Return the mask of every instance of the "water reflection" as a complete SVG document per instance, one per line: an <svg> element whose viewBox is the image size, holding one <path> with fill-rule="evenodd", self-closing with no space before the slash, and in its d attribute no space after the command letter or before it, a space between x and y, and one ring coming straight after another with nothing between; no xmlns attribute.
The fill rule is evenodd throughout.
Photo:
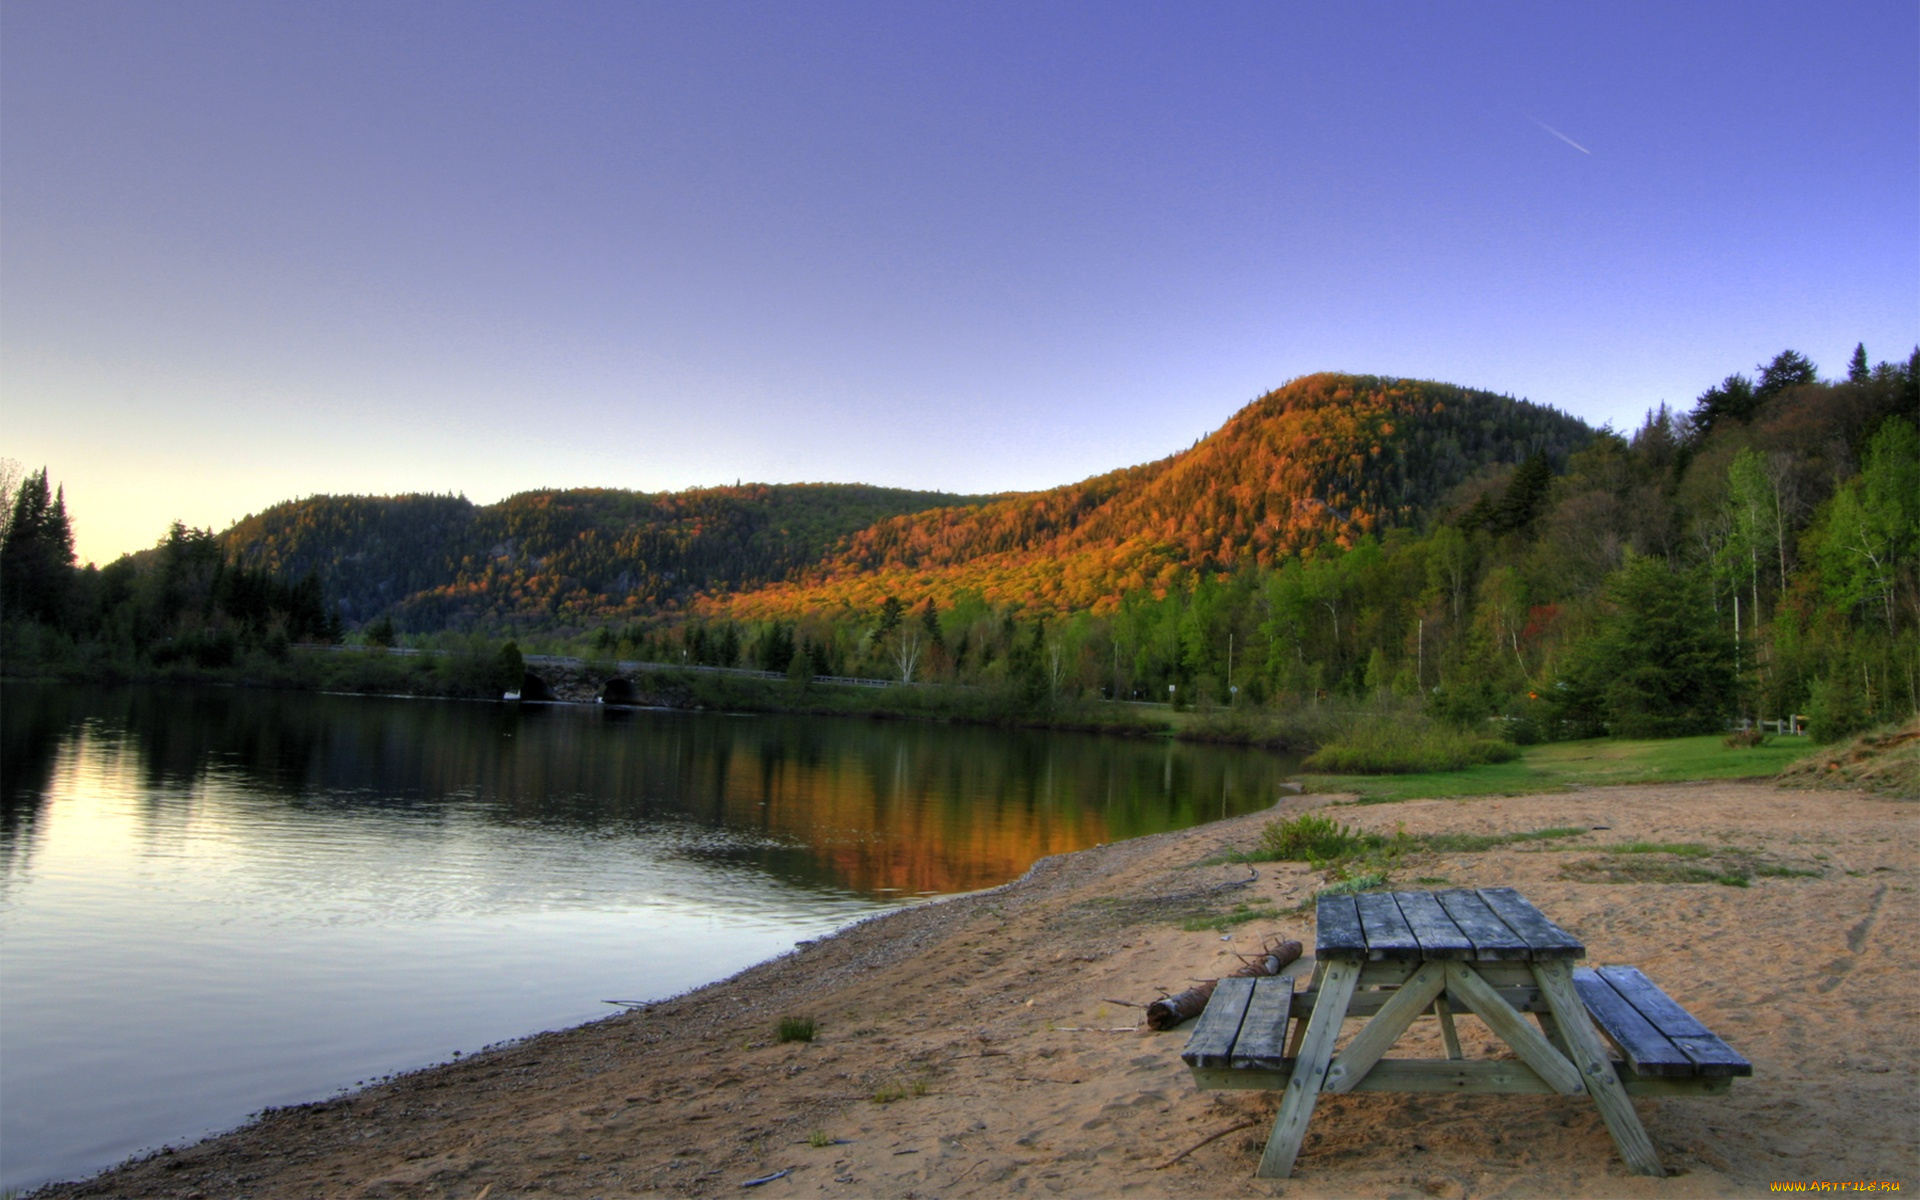
<svg viewBox="0 0 1920 1200"><path fill-rule="evenodd" d="M659 998L724 976L907 896L995 885L1043 855L1267 805L1284 765L1261 754L1081 737L861 721L535 708L203 689L101 688L0 684L0 946L0 1189L85 1174L139 1150L229 1127L264 1106L294 1103L497 1040L603 1015L603 1000Z"/></svg>
<svg viewBox="0 0 1920 1200"><path fill-rule="evenodd" d="M491 821L620 830L662 821L692 822L739 835L695 851L771 873L789 882L877 896L958 892L1005 881L1042 856L1264 807L1272 802L1285 764L1266 754L1185 745L921 724L404 701L215 689L96 689L11 685L6 689L4 840L11 856L28 847L61 746L83 725L125 734L151 806L188 802L212 771L235 772L255 792L301 810L388 811L436 822L454 805Z"/></svg>

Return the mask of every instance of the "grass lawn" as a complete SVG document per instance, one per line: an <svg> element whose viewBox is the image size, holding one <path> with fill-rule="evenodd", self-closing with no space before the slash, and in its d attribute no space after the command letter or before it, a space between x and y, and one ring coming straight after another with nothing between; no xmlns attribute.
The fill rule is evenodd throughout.
<svg viewBox="0 0 1920 1200"><path fill-rule="evenodd" d="M1477 766L1454 772L1399 775L1306 775L1307 788L1316 793L1347 792L1357 793L1360 803L1385 803L1412 799L1481 795L1508 795L1559 790L1580 786L1738 778L1770 777L1813 749L1806 738L1773 737L1762 748L1729 749L1719 734L1686 738L1646 740L1598 739L1526 747L1515 761Z"/></svg>

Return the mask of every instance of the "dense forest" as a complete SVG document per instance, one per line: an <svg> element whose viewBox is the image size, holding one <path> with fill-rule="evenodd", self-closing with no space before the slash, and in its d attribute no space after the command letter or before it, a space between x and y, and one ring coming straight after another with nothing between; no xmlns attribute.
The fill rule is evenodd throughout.
<svg viewBox="0 0 1920 1200"><path fill-rule="evenodd" d="M1265 566L1324 545L1351 545L1359 538L1418 521L1428 508L1479 471L1536 457L1558 466L1594 436L1584 423L1552 409L1483 392L1424 382L1321 373L1303 378L1255 401L1185 453L1048 491L896 517L859 532L834 557L785 586L726 598L706 609L742 616L791 615L844 605L877 605L888 593L918 593L946 603L966 592L1032 614L1114 610L1126 595L1144 590L1160 593L1180 580L1249 565Z"/></svg>
<svg viewBox="0 0 1920 1200"><path fill-rule="evenodd" d="M483 507L458 497L415 495L392 497L317 496L280 505L240 521L220 537L234 561L290 579L313 574L350 625L387 617L402 631L582 629L611 619L649 614L703 592L758 588L813 564L845 536L892 516L965 501L967 497L857 485L740 485L653 495L612 489L536 490Z"/></svg>
<svg viewBox="0 0 1920 1200"><path fill-rule="evenodd" d="M159 547L99 569L74 570L63 496L40 471L15 488L0 556L9 671L34 662L218 660L339 634L378 643L480 628L611 657L966 685L1036 711L1075 696L1253 709L1377 697L1519 741L1599 733L1662 734L1721 729L1730 718L1809 713L1822 736L1913 713L1920 698L1920 356L1871 366L1862 347L1838 379L1791 351L1709 387L1685 413L1658 405L1634 431L1594 430L1548 408L1436 384L1340 375L1309 376L1260 399L1187 453L1046 492L976 501L879 489L750 487L656 496L587 491L533 493L484 509L453 498L319 498L281 506L219 535L175 527Z"/></svg>

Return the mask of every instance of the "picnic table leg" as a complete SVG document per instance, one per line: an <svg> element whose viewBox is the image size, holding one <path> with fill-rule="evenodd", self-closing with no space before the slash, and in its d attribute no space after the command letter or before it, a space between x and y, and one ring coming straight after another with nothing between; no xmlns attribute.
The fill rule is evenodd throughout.
<svg viewBox="0 0 1920 1200"><path fill-rule="evenodd" d="M1363 964L1356 961L1331 962L1321 979L1316 1002L1268 1141L1255 1176L1262 1178L1286 1178L1291 1172L1332 1059L1333 1051Z"/></svg>
<svg viewBox="0 0 1920 1200"><path fill-rule="evenodd" d="M1584 1082L1629 1169L1635 1174L1662 1177L1666 1173L1656 1150L1643 1127L1582 1002L1573 988L1570 962L1563 960L1534 961L1532 968L1570 1058L1584 1078Z"/></svg>
<svg viewBox="0 0 1920 1200"><path fill-rule="evenodd" d="M1444 992L1434 1000L1433 1010L1439 1019L1445 1049L1450 1060L1460 1061L1464 1058L1459 1041L1451 1007Z"/></svg>
<svg viewBox="0 0 1920 1200"><path fill-rule="evenodd" d="M1300 1048L1305 1036L1307 1025L1306 1021L1297 1020L1292 1023L1293 1028L1289 1038L1289 1043L1284 1052L1285 1057L1289 1059L1298 1059ZM1320 984L1325 975L1326 961L1317 960L1306 991L1317 997Z"/></svg>
<svg viewBox="0 0 1920 1200"><path fill-rule="evenodd" d="M1536 1012L1534 1015L1544 1036L1559 1050L1571 1058L1571 1055L1551 1012Z"/></svg>

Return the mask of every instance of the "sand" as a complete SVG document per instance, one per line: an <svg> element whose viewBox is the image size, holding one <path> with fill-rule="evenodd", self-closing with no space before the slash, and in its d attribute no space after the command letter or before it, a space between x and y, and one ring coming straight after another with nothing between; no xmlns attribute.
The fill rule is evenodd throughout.
<svg viewBox="0 0 1920 1200"><path fill-rule="evenodd" d="M1271 812L1045 860L1013 885L877 918L683 998L503 1047L332 1101L277 1111L230 1134L46 1192L53 1197L613 1197L662 1192L711 1196L992 1197L1754 1196L1775 1181L1892 1180L1920 1189L1920 956L1915 843L1920 804L1857 792L1808 793L1746 783L1604 788L1562 794L1330 808L1343 822L1376 831L1499 833L1578 824L1592 830L1575 839L1406 857L1392 868L1395 885L1515 886L1588 945L1590 963L1634 963L1754 1062L1754 1076L1723 1097L1639 1098L1635 1107L1672 1174L1660 1180L1628 1175L1592 1105L1585 1097L1352 1095L1322 1098L1292 1180L1268 1183L1252 1176L1278 1098L1268 1092L1198 1093L1178 1057L1188 1031L1144 1032L1136 1004L1225 971L1269 933L1312 940L1310 897L1327 879L1303 865L1270 863L1245 887L1246 866L1204 864L1219 851L1252 847ZM1711 862L1818 874L1754 876L1750 885L1616 881L1619 871L1698 861L1646 854L1603 857L1604 846L1633 842L1700 842L1720 851ZM1266 901L1280 914L1220 932L1181 929L1182 916ZM814 1043L776 1041L778 1018L805 1015L818 1022ZM1461 1019L1468 1056L1494 1049L1484 1026ZM748 1191L743 1182L784 1170L790 1174ZM1283 812L1328 802L1309 796L1285 802Z"/></svg>

